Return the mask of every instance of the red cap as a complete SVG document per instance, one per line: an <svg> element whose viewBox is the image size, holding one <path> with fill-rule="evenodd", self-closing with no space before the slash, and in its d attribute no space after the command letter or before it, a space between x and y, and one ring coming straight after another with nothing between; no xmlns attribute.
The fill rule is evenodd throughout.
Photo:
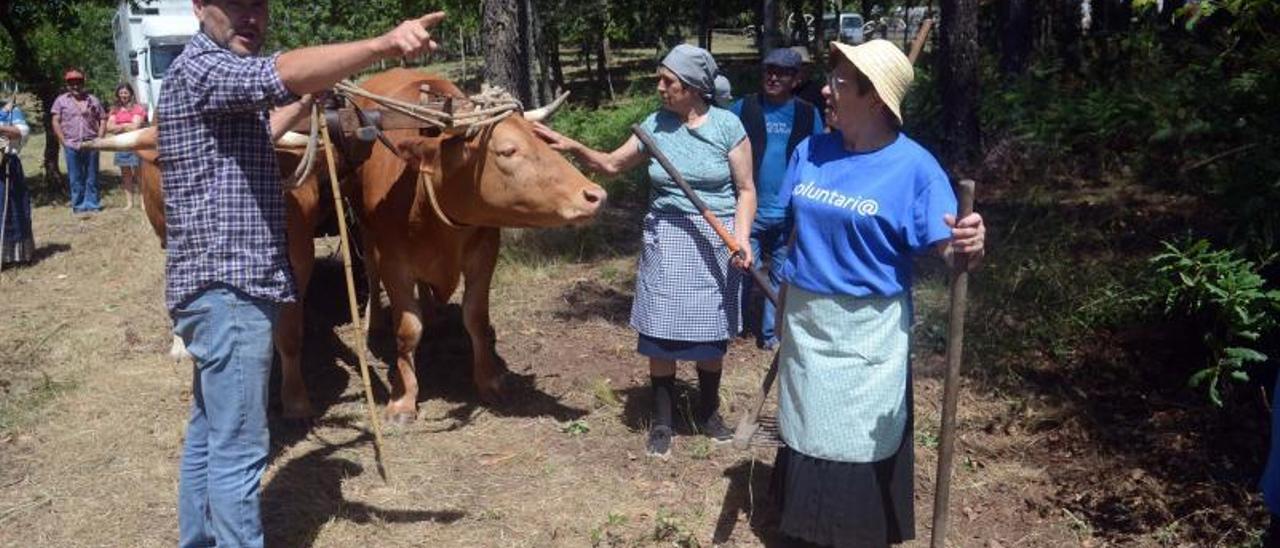
<svg viewBox="0 0 1280 548"><path fill-rule="evenodd" d="M64 75L64 81L79 80L84 80L85 78L83 73L76 69L68 69Z"/></svg>

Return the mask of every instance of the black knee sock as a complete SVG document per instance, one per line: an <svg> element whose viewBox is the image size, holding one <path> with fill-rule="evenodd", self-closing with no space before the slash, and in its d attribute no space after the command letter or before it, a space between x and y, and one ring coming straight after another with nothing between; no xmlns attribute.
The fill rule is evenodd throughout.
<svg viewBox="0 0 1280 548"><path fill-rule="evenodd" d="M673 425L672 414L675 375L668 376L651 376L651 384L653 396L654 410L653 420L655 425L663 425L669 427Z"/></svg>
<svg viewBox="0 0 1280 548"><path fill-rule="evenodd" d="M708 371L698 368L697 372L699 384L700 399L698 412L695 418L700 421L704 421L711 417L718 410L719 404L719 390L721 378L721 371Z"/></svg>

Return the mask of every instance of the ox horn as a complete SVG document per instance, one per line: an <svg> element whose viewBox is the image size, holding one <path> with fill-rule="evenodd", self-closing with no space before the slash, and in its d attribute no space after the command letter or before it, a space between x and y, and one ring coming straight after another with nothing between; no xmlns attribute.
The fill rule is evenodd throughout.
<svg viewBox="0 0 1280 548"><path fill-rule="evenodd" d="M120 134L103 137L86 142L81 145L83 149L103 151L130 151L156 148L157 138L155 125L153 126Z"/></svg>
<svg viewBox="0 0 1280 548"><path fill-rule="evenodd" d="M297 132L289 131L276 140L275 145L282 148L303 148L307 146L310 139L309 136Z"/></svg>
<svg viewBox="0 0 1280 548"><path fill-rule="evenodd" d="M565 91L549 104L543 107L530 111L524 112L524 118L531 122L542 122L551 117L558 108L562 105L569 95L569 91Z"/></svg>
<svg viewBox="0 0 1280 548"><path fill-rule="evenodd" d="M107 136L86 142L81 145L82 149L102 151L124 151L153 150L157 148L157 140L156 125L116 135ZM299 148L306 147L309 139L306 135L290 131L282 135L275 144L283 148Z"/></svg>

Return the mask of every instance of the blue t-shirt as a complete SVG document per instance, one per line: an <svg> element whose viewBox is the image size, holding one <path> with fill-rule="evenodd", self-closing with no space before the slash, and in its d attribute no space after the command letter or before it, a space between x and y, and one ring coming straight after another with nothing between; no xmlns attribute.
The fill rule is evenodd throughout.
<svg viewBox="0 0 1280 548"><path fill-rule="evenodd" d="M647 117L640 125L652 136L653 140L696 193L706 202L711 212L721 216L734 215L736 208L736 190L729 167L728 153L747 136L739 119L725 109L711 106L705 120L696 128L689 128L679 117L667 110L661 109ZM650 181L650 210L689 213L698 213L697 209L674 181L651 155L647 169ZM644 143L637 143L641 152L645 152Z"/></svg>
<svg viewBox="0 0 1280 548"><path fill-rule="evenodd" d="M790 200L788 211L798 235L782 271L782 279L813 293L892 297L910 290L912 255L950 238L951 232L942 215L956 213L957 202L946 173L928 151L902 133L887 147L859 154L845 150L839 131L811 137L798 145L792 157L782 191Z"/></svg>
<svg viewBox="0 0 1280 548"><path fill-rule="evenodd" d="M766 142L760 165L755 174L755 182L758 199L756 218L778 219L785 216L787 200L778 195L786 174L788 159L786 153L786 148L792 132L795 119L797 101L793 98L777 105L762 97L762 108L765 125ZM811 135L821 134L824 128L821 114L812 106L814 111ZM739 99L730 107L734 113L741 116L743 108L743 99Z"/></svg>

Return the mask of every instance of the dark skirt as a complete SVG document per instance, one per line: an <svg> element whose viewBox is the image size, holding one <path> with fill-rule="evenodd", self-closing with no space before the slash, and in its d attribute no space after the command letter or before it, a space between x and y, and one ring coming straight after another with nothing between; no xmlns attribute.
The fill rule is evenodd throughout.
<svg viewBox="0 0 1280 548"><path fill-rule="evenodd" d="M639 333L637 344L637 352L647 357L665 360L699 361L721 359L727 352L728 341L681 341L652 337Z"/></svg>
<svg viewBox="0 0 1280 548"><path fill-rule="evenodd" d="M0 177L4 181L0 188L0 207L4 208L3 214L4 231L3 240L0 244L0 264L29 263L32 259L35 245L32 228L32 207L29 193L20 161L16 155L9 155L6 162L7 166L6 170Z"/></svg>
<svg viewBox="0 0 1280 548"><path fill-rule="evenodd" d="M867 463L848 463L815 458L796 452L785 446L779 449L775 460L771 491L780 513L779 531L787 536L822 546L844 548L885 546L914 539L914 484L913 414L909 410L905 433L896 452L884 460ZM906 399L911 402L911 382L908 378Z"/></svg>

